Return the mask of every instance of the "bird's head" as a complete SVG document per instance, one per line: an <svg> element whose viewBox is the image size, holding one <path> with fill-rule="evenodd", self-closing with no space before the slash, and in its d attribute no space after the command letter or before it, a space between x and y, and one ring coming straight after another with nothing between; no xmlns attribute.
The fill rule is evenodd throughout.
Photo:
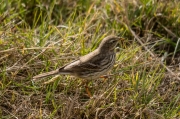
<svg viewBox="0 0 180 119"><path fill-rule="evenodd" d="M108 36L104 38L101 42L99 46L99 50L104 52L105 50L105 52L114 51L115 47L116 49L116 45L117 45L119 40L123 39L123 38L111 35L112 36Z"/></svg>

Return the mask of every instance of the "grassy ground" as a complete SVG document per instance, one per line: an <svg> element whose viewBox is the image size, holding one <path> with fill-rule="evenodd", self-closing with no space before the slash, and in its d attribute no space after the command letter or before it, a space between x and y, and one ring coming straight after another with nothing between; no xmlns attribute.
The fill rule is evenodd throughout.
<svg viewBox="0 0 180 119"><path fill-rule="evenodd" d="M180 31L180 2L177 0L102 0L95 1L91 0L79 0L75 1L71 0L54 0L50 2L41 0L12 0L6 1L4 0L0 2L0 98L0 115L1 119L30 119L41 118L46 119L50 118L55 119L105 119L116 118L125 119L180 119L180 63L180 41L179 37ZM105 36L113 34L126 38L119 44L120 50L117 54L116 64L110 73L109 78L105 81L101 79L96 79L89 82L90 90L94 97L89 98L83 86L78 86L82 80L74 77L66 76L59 76L46 78L35 82L32 81L32 77L40 73L50 71L56 69L73 60L94 50Z"/></svg>

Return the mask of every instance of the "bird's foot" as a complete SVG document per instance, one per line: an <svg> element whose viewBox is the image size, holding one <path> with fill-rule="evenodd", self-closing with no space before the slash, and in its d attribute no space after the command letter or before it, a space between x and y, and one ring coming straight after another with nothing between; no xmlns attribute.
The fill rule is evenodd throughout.
<svg viewBox="0 0 180 119"><path fill-rule="evenodd" d="M104 83L109 77L108 75L104 75L99 77L104 79Z"/></svg>

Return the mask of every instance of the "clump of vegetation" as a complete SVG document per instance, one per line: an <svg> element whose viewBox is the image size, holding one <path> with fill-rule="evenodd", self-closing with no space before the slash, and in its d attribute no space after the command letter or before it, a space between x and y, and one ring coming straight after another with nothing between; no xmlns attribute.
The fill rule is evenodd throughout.
<svg viewBox="0 0 180 119"><path fill-rule="evenodd" d="M55 0L51 1L35 0L11 0L0 2L0 94L0 116L2 119L9 118L62 118L97 119L102 118L153 119L175 119L180 118L180 70L179 66L180 58L180 41L179 37L180 27L180 2L177 0L160 0L125 0L119 1L105 0L107 1L79 0L75 1L71 0ZM116 64L110 73L107 80L97 79L92 80L89 84L93 97L89 98L83 86L79 86L83 80L73 77L60 75L62 76L51 77L35 82L32 81L32 77L40 73L50 71L56 69L69 62L96 49L100 41L106 36L112 34L124 37L124 40L119 44L120 50L117 54Z"/></svg>

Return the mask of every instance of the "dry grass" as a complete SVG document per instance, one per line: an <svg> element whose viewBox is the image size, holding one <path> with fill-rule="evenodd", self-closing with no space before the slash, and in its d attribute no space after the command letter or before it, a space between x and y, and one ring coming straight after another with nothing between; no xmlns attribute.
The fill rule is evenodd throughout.
<svg viewBox="0 0 180 119"><path fill-rule="evenodd" d="M176 119L180 118L180 70L179 57L180 53L179 40L179 13L179 9L180 2L176 0L170 1L136 0L122 1L118 0L96 1L73 1L69 0L65 1L40 1L10 1L8 2L2 1L0 11L0 92L0 117L3 119L31 119L38 118L85 119L108 119L112 118L129 119ZM53 70L73 60L94 50L102 39L109 34L113 34L121 36L126 39L119 44L120 50L117 54L116 64L112 70L107 80L97 79L89 82L89 87L93 95L92 99L88 97L83 86L78 86L83 80L68 76L59 76L47 78L36 82L32 82L32 77L40 73Z"/></svg>

